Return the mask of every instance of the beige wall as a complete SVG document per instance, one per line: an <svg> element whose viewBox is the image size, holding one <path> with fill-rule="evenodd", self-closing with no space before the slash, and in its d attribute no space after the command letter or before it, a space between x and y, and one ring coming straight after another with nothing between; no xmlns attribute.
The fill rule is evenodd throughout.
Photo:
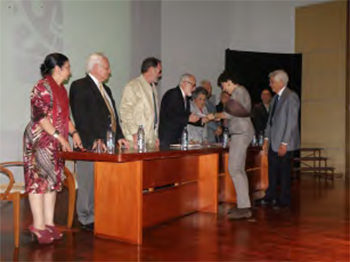
<svg viewBox="0 0 350 262"><path fill-rule="evenodd" d="M336 168L336 172L345 173L346 131L346 29L347 5L345 0L332 2L296 8L296 36L295 51L303 53L301 127L302 147L310 147L314 146L326 148L325 153L330 159L329 163Z"/></svg>

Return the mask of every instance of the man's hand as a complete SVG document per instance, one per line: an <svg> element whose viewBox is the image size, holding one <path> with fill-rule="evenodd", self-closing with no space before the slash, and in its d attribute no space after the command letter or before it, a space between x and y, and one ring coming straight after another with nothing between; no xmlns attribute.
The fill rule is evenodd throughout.
<svg viewBox="0 0 350 262"><path fill-rule="evenodd" d="M73 147L76 148L83 149L83 147L81 139L78 133L76 133L78 132L74 133L72 137L73 143Z"/></svg>
<svg viewBox="0 0 350 262"><path fill-rule="evenodd" d="M216 137L217 136L220 136L223 132L223 130L221 126L218 126L215 132Z"/></svg>
<svg viewBox="0 0 350 262"><path fill-rule="evenodd" d="M121 148L124 146L124 148L129 149L129 142L125 139L120 139L116 142L118 143L118 147Z"/></svg>
<svg viewBox="0 0 350 262"><path fill-rule="evenodd" d="M280 144L278 151L278 156L283 157L287 152L287 145L284 144Z"/></svg>
<svg viewBox="0 0 350 262"><path fill-rule="evenodd" d="M188 122L193 123L197 122L200 118L199 116L194 113L191 113L189 117Z"/></svg>
<svg viewBox="0 0 350 262"><path fill-rule="evenodd" d="M137 133L135 134L133 134L132 138L133 136L133 148L136 149L137 149Z"/></svg>
<svg viewBox="0 0 350 262"><path fill-rule="evenodd" d="M206 117L202 117L204 118L201 118L202 125L207 123L208 121L209 123L209 119Z"/></svg>
<svg viewBox="0 0 350 262"><path fill-rule="evenodd" d="M211 121L215 119L215 115L212 113L209 114L205 117L210 121Z"/></svg>
<svg viewBox="0 0 350 262"><path fill-rule="evenodd" d="M225 114L222 112L218 112L220 113L215 113L215 120L218 121L222 119L225 119Z"/></svg>
<svg viewBox="0 0 350 262"><path fill-rule="evenodd" d="M100 153L105 153L107 150L107 148L105 144L102 139L96 139L93 144L92 149L93 152Z"/></svg>
<svg viewBox="0 0 350 262"><path fill-rule="evenodd" d="M263 144L262 149L265 154L267 154L269 145L269 141L266 139L265 139Z"/></svg>
<svg viewBox="0 0 350 262"><path fill-rule="evenodd" d="M160 142L159 138L158 137L155 141L155 147L158 148L159 148Z"/></svg>

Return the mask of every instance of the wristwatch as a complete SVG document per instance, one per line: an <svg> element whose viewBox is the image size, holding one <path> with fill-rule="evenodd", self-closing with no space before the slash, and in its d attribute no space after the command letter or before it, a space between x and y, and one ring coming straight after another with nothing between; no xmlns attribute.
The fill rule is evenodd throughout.
<svg viewBox="0 0 350 262"><path fill-rule="evenodd" d="M57 139L58 139L58 137L60 134L58 130L55 130L54 134L53 132L53 137Z"/></svg>
<svg viewBox="0 0 350 262"><path fill-rule="evenodd" d="M70 132L70 136L73 137L74 135L75 134L79 132L76 130L74 130L71 134Z"/></svg>

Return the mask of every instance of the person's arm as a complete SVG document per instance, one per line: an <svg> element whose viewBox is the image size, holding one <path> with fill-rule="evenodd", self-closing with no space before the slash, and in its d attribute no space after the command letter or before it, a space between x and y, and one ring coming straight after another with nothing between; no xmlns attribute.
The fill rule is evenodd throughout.
<svg viewBox="0 0 350 262"><path fill-rule="evenodd" d="M159 118L165 119L172 122L177 125L185 125L188 121L190 114L186 113L187 114L182 114L180 111L180 106L172 94L174 93L166 93L163 98L161 104L161 108L160 113L161 117Z"/></svg>
<svg viewBox="0 0 350 262"><path fill-rule="evenodd" d="M82 86L73 81L70 90L70 97L69 95L71 109L75 124L75 125L79 132L79 135L85 139L83 142L85 147L89 145L86 143L91 143L90 147L95 139L104 139L104 137L100 137L97 132L98 124L99 123L95 123L96 116L94 110L95 110L94 106L94 101L91 100L91 93L89 96L88 88L91 88L88 86Z"/></svg>
<svg viewBox="0 0 350 262"><path fill-rule="evenodd" d="M140 103L136 86L127 85L124 89L120 105L120 117L123 128L124 135L129 139L128 136L133 136L131 135L137 134L138 128L138 117L142 116L143 115L142 108L143 107L139 106Z"/></svg>
<svg viewBox="0 0 350 262"><path fill-rule="evenodd" d="M80 136L78 132L75 127L71 121L70 119L69 122L69 132L72 138L73 142L73 148L78 148L82 149L83 148Z"/></svg>
<svg viewBox="0 0 350 262"><path fill-rule="evenodd" d="M63 153L64 152L71 152L72 150L71 146L70 146L68 141L59 133L47 118L48 117L43 117L39 122L40 127L46 132L50 135L51 135L56 139L58 140L61 145Z"/></svg>
<svg viewBox="0 0 350 262"><path fill-rule="evenodd" d="M292 132L298 128L298 124L299 112L300 102L298 96L294 93L290 93L290 98L288 102L288 106L286 114L286 126L284 130L284 133L282 137L281 143L285 145L289 145L287 144L290 143L292 136Z"/></svg>
<svg viewBox="0 0 350 262"><path fill-rule="evenodd" d="M43 85L38 84L33 90L31 96L31 110L32 120L37 123L43 130L45 132L57 139L61 145L63 151L72 151L72 150L67 140L55 128L50 121L48 117L48 113L50 109L50 105L52 97L49 94L47 88Z"/></svg>

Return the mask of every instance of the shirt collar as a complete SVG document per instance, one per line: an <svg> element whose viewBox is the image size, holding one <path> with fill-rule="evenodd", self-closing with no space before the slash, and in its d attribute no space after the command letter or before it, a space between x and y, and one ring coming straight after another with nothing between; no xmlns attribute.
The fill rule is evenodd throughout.
<svg viewBox="0 0 350 262"><path fill-rule="evenodd" d="M93 80L97 87L99 87L100 82L95 78L97 77L95 77L90 73L88 73L88 74L92 80Z"/></svg>
<svg viewBox="0 0 350 262"><path fill-rule="evenodd" d="M143 74L141 74L140 77L143 82L147 84L145 85L148 85L152 88L154 88L154 83L148 83L145 78Z"/></svg>
<svg viewBox="0 0 350 262"><path fill-rule="evenodd" d="M284 86L278 93L279 97L281 97L283 93L286 88L286 86Z"/></svg>
<svg viewBox="0 0 350 262"><path fill-rule="evenodd" d="M186 99L186 95L184 91L183 91L181 87L179 87L181 91L183 98Z"/></svg>

